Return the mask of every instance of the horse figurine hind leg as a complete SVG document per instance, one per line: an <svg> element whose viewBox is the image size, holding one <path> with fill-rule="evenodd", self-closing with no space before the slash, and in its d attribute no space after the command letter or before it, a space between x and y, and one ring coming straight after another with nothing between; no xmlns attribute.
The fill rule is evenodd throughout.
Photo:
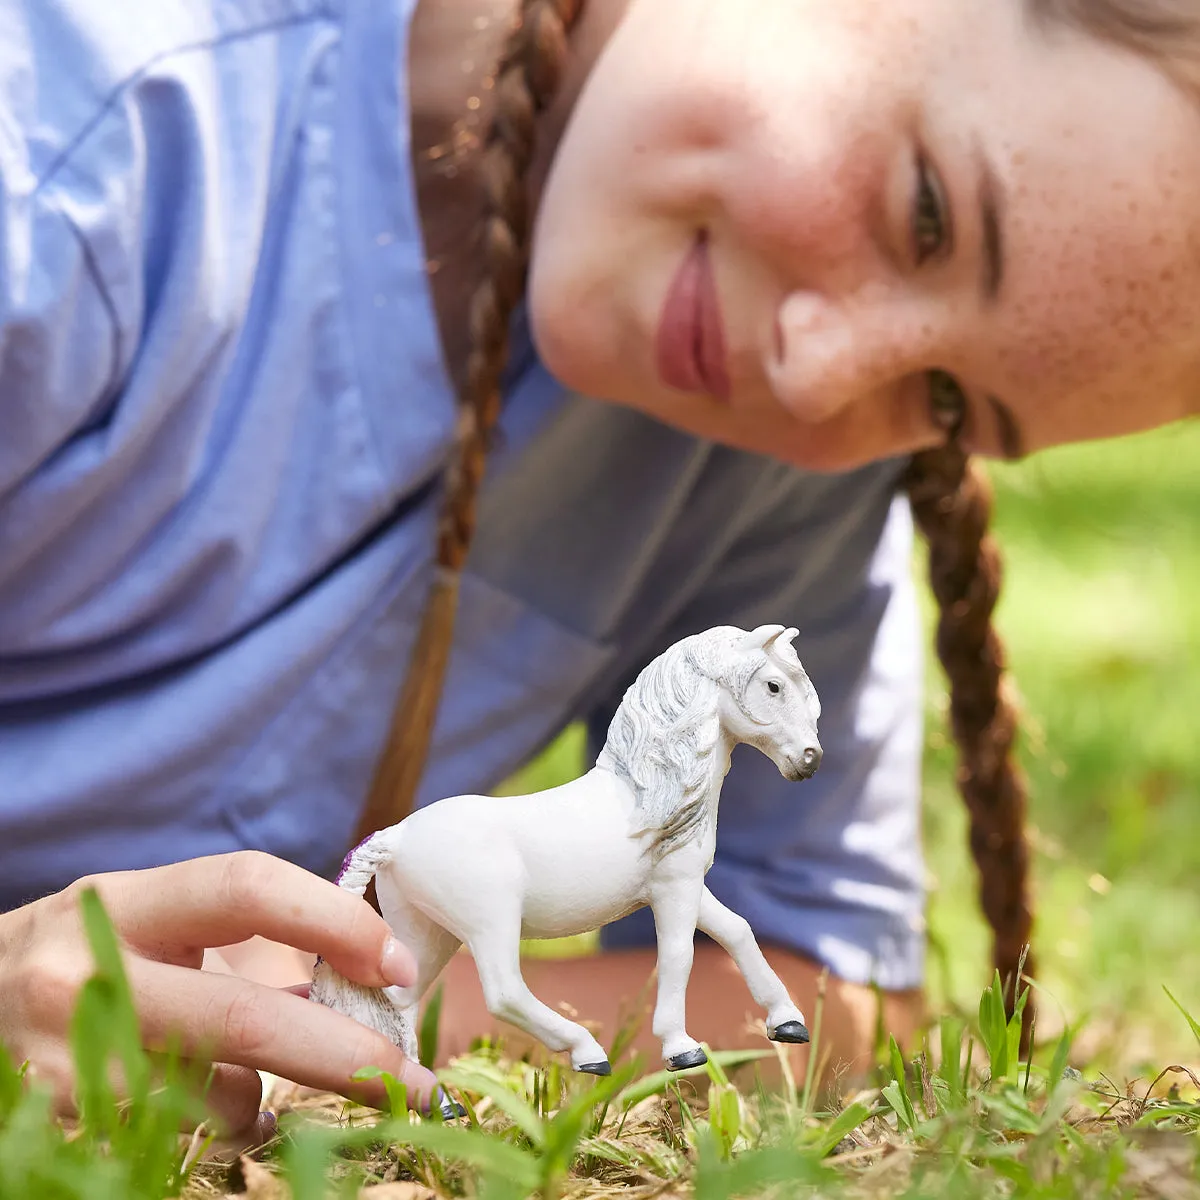
<svg viewBox="0 0 1200 1200"><path fill-rule="evenodd" d="M704 1063L704 1049L687 1034L685 998L697 928L707 933L730 953L766 1017L769 1038L798 1044L809 1040L804 1018L762 953L747 922L719 902L703 884L714 857L719 795L735 744L748 743L767 755L788 779L809 779L820 765L819 699L792 646L797 631L767 625L751 633L725 626L682 640L650 664L626 693L593 770L564 786L521 797L458 796L437 802L367 839L349 855L338 883L360 895L374 877L382 914L417 958L419 977L413 988L375 991L351 984L320 962L310 997L379 1029L415 1058L415 1007L459 946L465 942L476 960L488 1010L557 1051L569 1052L574 1069L603 1075L610 1070L606 1054L589 1032L533 997L520 973L520 939L556 938L593 930L647 904L653 910L659 949L659 980L653 1027L668 1068L683 1069Z"/></svg>

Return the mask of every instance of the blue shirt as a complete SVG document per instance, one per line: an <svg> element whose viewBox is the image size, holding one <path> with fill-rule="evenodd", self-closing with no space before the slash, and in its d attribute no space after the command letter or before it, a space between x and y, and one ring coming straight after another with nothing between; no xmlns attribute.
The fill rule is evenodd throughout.
<svg viewBox="0 0 1200 1200"><path fill-rule="evenodd" d="M0 0L0 905L12 906L88 873L256 846L330 874L343 853L379 752L429 580L439 481L449 451L455 413L429 293L411 170L404 68L412 0L159 0L131 15L107 0ZM518 328L503 425L464 595L452 669L422 799L492 786L578 717L600 730L633 671L676 637L713 623L793 622L824 703L825 768L801 791L740 758L726 786L714 887L769 937L825 958L844 974L905 987L920 977L920 863L916 825L920 685L906 509L894 502L895 464L827 480L696 441L630 413L561 394ZM636 921L610 933L610 941L646 937Z"/></svg>

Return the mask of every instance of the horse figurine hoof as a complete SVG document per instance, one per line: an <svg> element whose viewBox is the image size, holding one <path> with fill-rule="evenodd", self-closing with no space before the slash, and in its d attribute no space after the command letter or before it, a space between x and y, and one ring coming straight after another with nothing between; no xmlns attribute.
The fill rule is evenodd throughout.
<svg viewBox="0 0 1200 1200"><path fill-rule="evenodd" d="M697 1049L684 1052L667 1060L667 1068L671 1071L681 1071L705 1065L709 1061L704 1049Z"/></svg>
<svg viewBox="0 0 1200 1200"><path fill-rule="evenodd" d="M604 1060L599 1062L584 1064L574 1068L578 1073L586 1073L597 1076L610 1076L612 1071L611 1066L608 1060Z"/></svg>
<svg viewBox="0 0 1200 1200"><path fill-rule="evenodd" d="M810 1042L810 1033L803 1023L796 1021L789 1021L780 1025L770 1033L770 1040L783 1043L804 1045Z"/></svg>
<svg viewBox="0 0 1200 1200"><path fill-rule="evenodd" d="M443 1090L439 1089L435 1097L435 1101L445 1122L467 1117L466 1109L447 1095Z"/></svg>

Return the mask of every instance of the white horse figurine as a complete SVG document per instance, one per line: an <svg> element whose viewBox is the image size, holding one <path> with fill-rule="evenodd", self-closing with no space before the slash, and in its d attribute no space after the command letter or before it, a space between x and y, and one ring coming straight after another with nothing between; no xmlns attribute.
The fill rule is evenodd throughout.
<svg viewBox="0 0 1200 1200"><path fill-rule="evenodd" d="M378 1029L415 1059L417 1005L463 942L474 956L489 1012L532 1035L553 1051L569 1051L574 1069L600 1075L610 1072L606 1053L589 1031L537 1000L521 977L520 940L569 936L598 928L648 904L653 911L658 941L658 992L652 1027L668 1067L676 1071L705 1063L705 1052L685 1029L685 998L697 928L728 950L767 1016L768 1037L780 1042L807 1043L805 1018L768 964L747 922L718 901L703 883L715 852L718 799L735 744L755 745L792 781L811 778L823 758L817 735L820 701L792 646L797 630L767 625L751 633L723 626L678 642L646 668L625 695L594 769L567 785L514 799L462 796L441 800L367 839L349 854L339 877L340 886L361 895L373 877L382 914L419 963L415 986L374 991L348 982L319 961L310 997Z"/></svg>

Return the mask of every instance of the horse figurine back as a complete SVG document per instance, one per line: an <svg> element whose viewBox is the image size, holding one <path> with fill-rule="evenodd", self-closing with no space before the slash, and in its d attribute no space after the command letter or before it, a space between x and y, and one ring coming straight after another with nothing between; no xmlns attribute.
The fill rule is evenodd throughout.
<svg viewBox="0 0 1200 1200"><path fill-rule="evenodd" d="M416 1059L416 1006L464 942L475 959L488 1011L535 1037L552 1051L568 1051L575 1070L601 1075L610 1071L607 1055L589 1031L537 1000L521 977L520 939L557 938L594 930L648 904L652 908L658 943L658 991L652 1026L670 1070L704 1064L705 1050L686 1033L685 998L697 928L712 937L732 955L756 1002L765 1009L768 1037L780 1042L808 1042L804 1016L762 954L748 923L717 900L703 883L714 857L719 796L735 744L748 743L763 752L789 780L810 779L822 760L818 737L819 699L792 646L798 631L774 625L753 632L721 626L675 644L643 670L622 700L594 769L564 786L516 798L461 796L439 800L365 840L349 854L337 882L360 896L374 877L381 913L418 961L418 979L412 988L367 989L346 980L319 961L310 997L378 1029Z"/></svg>

